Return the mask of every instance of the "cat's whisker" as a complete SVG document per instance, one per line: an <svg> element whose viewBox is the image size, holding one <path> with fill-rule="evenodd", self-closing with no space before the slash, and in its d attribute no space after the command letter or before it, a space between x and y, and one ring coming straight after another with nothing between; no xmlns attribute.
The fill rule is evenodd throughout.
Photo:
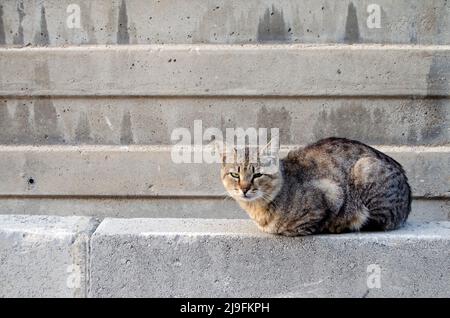
<svg viewBox="0 0 450 318"><path fill-rule="evenodd" d="M223 198L221 202L224 202L228 200L232 200L234 198L226 191L224 192L219 194L219 196L222 196Z"/></svg>
<svg viewBox="0 0 450 318"><path fill-rule="evenodd" d="M226 196L228 197L225 197L223 201L227 201L231 200L232 202L233 198L230 196Z"/></svg>
<svg viewBox="0 0 450 318"><path fill-rule="evenodd" d="M261 198L266 202L272 205L276 208L277 208L277 206L273 201L272 197L270 195L263 193L262 192Z"/></svg>
<svg viewBox="0 0 450 318"><path fill-rule="evenodd" d="M231 200L232 198L229 194L227 195L225 195L222 201L223 202L228 201L226 200Z"/></svg>

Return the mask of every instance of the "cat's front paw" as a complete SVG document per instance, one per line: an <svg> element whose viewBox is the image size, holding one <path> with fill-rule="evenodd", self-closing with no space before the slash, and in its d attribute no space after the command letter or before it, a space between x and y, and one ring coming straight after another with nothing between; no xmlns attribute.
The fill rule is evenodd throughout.
<svg viewBox="0 0 450 318"><path fill-rule="evenodd" d="M263 226L257 224L258 228L263 232L270 234L279 234L278 232L278 228L275 226L271 224Z"/></svg>

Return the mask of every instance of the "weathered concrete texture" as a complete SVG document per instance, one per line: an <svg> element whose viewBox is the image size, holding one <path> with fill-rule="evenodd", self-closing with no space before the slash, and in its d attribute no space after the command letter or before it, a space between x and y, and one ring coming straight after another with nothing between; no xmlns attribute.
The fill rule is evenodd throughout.
<svg viewBox="0 0 450 318"><path fill-rule="evenodd" d="M277 42L290 43L295 42L318 43L381 43L446 44L450 43L450 6L446 0L398 0L394 2L387 0L378 0L380 20L379 28L371 28L367 21L373 21L368 5L374 2L370 0L343 0L339 1L327 0L295 0L251 0L243 1L219 0L192 0L188 2L181 0L150 1L146 0L85 0L77 1L80 11L80 28L71 28L76 10L68 5L74 2L70 0L29 0L13 1L2 1L3 15L0 15L0 44L15 45L31 44L36 45L96 44L161 43L232 43Z"/></svg>
<svg viewBox="0 0 450 318"><path fill-rule="evenodd" d="M2 214L43 214L67 216L72 215L94 216L101 218L109 217L124 218L228 218L247 218L247 216L231 198L223 197L168 197L164 198L152 197L112 197L108 198L96 197L85 198L73 197L18 197L10 198L0 197L0 203ZM422 212L428 214L423 217L428 220L438 219L443 220L447 219L447 215L444 216L445 204L430 200L431 204L426 207L434 206L433 211L426 210ZM450 213L450 201L447 206L447 214Z"/></svg>
<svg viewBox="0 0 450 318"><path fill-rule="evenodd" d="M97 224L94 219L83 217L29 216L0 215L0 297L85 297L87 289L87 276L89 244L89 239Z"/></svg>
<svg viewBox="0 0 450 318"><path fill-rule="evenodd" d="M22 195L41 196L45 195L80 196L195 196L205 197L223 195L225 191L220 180L220 164L196 163L177 163L172 159L171 146L86 146L82 147L74 146L2 146L0 152L0 195L18 196ZM450 159L448 147L376 147L402 163L408 175L415 197L450 197L449 183ZM288 148L282 148L281 156L286 155Z"/></svg>
<svg viewBox="0 0 450 318"><path fill-rule="evenodd" d="M412 203L412 210L409 216L409 220L416 221L435 221L450 220L450 200L429 200L415 199Z"/></svg>
<svg viewBox="0 0 450 318"><path fill-rule="evenodd" d="M226 128L230 127L279 128L282 144L308 144L324 137L337 136L360 140L368 144L401 145L443 145L450 144L450 99L418 98L274 98L270 97L260 98L223 98L217 97L203 98L57 98L0 98L0 144L107 144L111 145L128 144L172 144L171 134L176 128L185 127L193 134L194 120L201 120L203 128L215 127L221 130L224 137Z"/></svg>
<svg viewBox="0 0 450 318"><path fill-rule="evenodd" d="M1 210L3 214L19 214L72 216L73 215L92 216L100 218L112 217L117 218L205 218L248 219L247 215L231 197L167 197L163 198L153 197L115 197L109 198L99 197L18 197L0 197ZM412 203L412 210L408 220L417 221L437 221L450 220L450 200L442 199L415 199Z"/></svg>
<svg viewBox="0 0 450 318"><path fill-rule="evenodd" d="M400 230L391 232L312 236L300 238L277 237L259 232L254 224L248 220L150 219L105 219L91 239L91 264L90 297L97 297L261 297L313 297L317 296L338 297L448 297L450 292L450 222L426 223L419 225L410 225ZM380 288L373 288L377 269L380 274Z"/></svg>
<svg viewBox="0 0 450 318"><path fill-rule="evenodd" d="M0 95L7 96L218 96L265 96L269 95L286 96L450 96L450 46L312 45L289 44L285 45L175 45L123 46L106 47L102 46L59 48L40 48L0 49Z"/></svg>

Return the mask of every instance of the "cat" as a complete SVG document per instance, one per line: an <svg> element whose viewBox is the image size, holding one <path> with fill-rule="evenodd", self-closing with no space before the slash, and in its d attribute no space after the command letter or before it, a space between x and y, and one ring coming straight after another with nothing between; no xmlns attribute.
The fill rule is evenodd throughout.
<svg viewBox="0 0 450 318"><path fill-rule="evenodd" d="M235 199L262 231L269 233L290 236L299 236L323 233L340 233L356 231L384 231L397 229L404 225L411 208L411 192L407 177L401 165L389 156L371 147L360 142L343 138L332 137L320 140L303 148L290 151L284 159L280 159L275 171L267 173L261 164L250 162L247 148L243 160L226 163L226 153L223 153L221 173L222 181L229 195Z"/></svg>

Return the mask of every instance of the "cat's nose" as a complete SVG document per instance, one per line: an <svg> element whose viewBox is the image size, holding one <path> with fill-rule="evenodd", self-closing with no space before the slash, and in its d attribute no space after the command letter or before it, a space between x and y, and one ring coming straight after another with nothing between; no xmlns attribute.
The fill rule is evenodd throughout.
<svg viewBox="0 0 450 318"><path fill-rule="evenodd" d="M250 187L243 187L245 188L241 188L241 190L245 197L246 193L250 190Z"/></svg>

